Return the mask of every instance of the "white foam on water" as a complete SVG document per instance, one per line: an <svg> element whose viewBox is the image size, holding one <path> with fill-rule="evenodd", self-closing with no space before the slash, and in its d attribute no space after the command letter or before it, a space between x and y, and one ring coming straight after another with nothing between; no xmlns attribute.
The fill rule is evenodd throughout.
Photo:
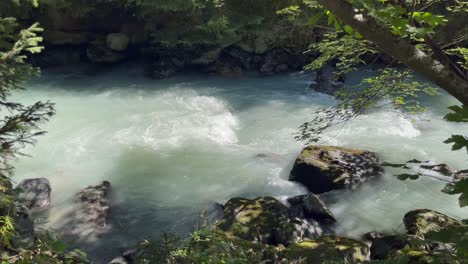
<svg viewBox="0 0 468 264"><path fill-rule="evenodd" d="M50 133L41 138L37 145L26 150L33 157L18 160L16 181L31 177L48 177L52 184L52 207L49 217L51 227L60 226L61 218L73 203L73 195L81 188L107 180L113 184L111 220L114 230L111 235L91 245L80 245L102 260L114 254L123 241L128 244L171 230L182 233L190 231L194 214L210 202L224 202L233 197L279 196L283 197L305 193L306 189L298 184L287 181L289 172L303 145L292 136L301 124L313 119L316 108L333 105L331 97L308 91L308 77L299 74L264 78L229 79L201 76L184 76L165 81L148 80L123 71L116 71L101 76L65 78L59 73L49 74L29 85L28 91L18 93L16 97L24 103L49 99L57 104L57 115L45 127ZM467 168L466 152L451 152L450 147L442 142L453 133L468 134L466 125L449 123L442 120L445 108L455 102L446 95L428 102L435 107L422 116L432 122L414 121L403 118L399 112L384 109L363 115L342 128L333 128L324 134L324 143L366 149L380 153L383 159L390 162L403 162L414 158L448 164L457 169ZM398 181L389 170L384 178L350 192L329 193L331 209L339 219L337 231L342 234L357 236L368 231L397 228L400 224L403 214L412 209L425 207L438 210L456 217L467 218L468 213L458 207L457 198L440 193L443 183L431 179L406 182Z"/></svg>

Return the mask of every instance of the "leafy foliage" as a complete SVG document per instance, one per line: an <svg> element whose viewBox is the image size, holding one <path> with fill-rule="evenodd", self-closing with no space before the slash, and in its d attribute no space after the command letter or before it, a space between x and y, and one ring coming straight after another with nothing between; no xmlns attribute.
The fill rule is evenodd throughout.
<svg viewBox="0 0 468 264"><path fill-rule="evenodd" d="M13 169L9 162L19 154L22 154L18 150L26 144L34 144L36 137L44 134L45 132L40 130L38 126L49 119L55 113L53 104L49 102L38 102L29 106L25 106L19 103L10 101L8 99L12 92L16 90L22 89L21 83L38 74L39 70L26 63L27 54L39 53L43 49L38 45L42 39L37 34L43 30L36 23L28 28L16 33L17 24L15 19L11 18L0 18L0 110L7 111L0 123L0 172L4 174L11 174Z"/></svg>
<svg viewBox="0 0 468 264"><path fill-rule="evenodd" d="M270 263L275 259L273 250L267 246L256 244L230 236L214 227L205 227L189 235L191 236L184 241L170 234L164 234L159 241L145 241L142 246L142 250L137 255L136 260L136 264L155 263L181 264L200 263L212 264L219 263L241 264L256 263Z"/></svg>

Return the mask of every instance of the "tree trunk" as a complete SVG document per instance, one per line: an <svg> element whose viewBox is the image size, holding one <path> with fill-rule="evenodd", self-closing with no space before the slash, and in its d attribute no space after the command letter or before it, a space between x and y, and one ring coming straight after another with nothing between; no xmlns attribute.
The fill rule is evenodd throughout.
<svg viewBox="0 0 468 264"><path fill-rule="evenodd" d="M366 39L373 43L383 52L393 57L414 70L446 91L462 103L468 106L468 81L452 70L450 66L444 65L413 45L407 40L393 34L390 31L386 26L381 24L375 19L364 14L356 13L352 5L346 0L318 0L324 7L334 14L337 18L357 31Z"/></svg>

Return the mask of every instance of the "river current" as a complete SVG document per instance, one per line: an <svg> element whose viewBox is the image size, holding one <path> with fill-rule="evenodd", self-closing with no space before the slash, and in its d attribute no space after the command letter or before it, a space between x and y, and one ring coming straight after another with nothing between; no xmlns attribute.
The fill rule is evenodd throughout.
<svg viewBox="0 0 468 264"><path fill-rule="evenodd" d="M184 75L161 81L149 80L142 76L140 69L129 65L111 71L91 76L79 69L55 70L44 72L42 77L26 85L28 90L16 93L15 98L27 104L37 100L49 100L56 103L57 115L44 127L49 133L40 139L36 146L26 148L30 158L21 158L16 164L15 182L25 178L46 177L51 181L53 191L51 208L45 219L40 220L45 226L60 230L66 228L66 213L73 201L74 194L84 187L108 180L112 185L110 220L111 233L97 240L77 239L70 244L81 246L97 259L106 260L145 238L156 238L163 232L174 232L184 235L191 231L201 210L213 202L224 203L232 197L274 196L279 198L306 193L306 188L287 180L291 167L304 144L295 140L293 135L301 124L312 119L316 108L332 106L335 102L333 98L309 90L310 76L299 73L270 77L247 76L240 79L231 79L202 75ZM383 109L362 115L345 126L334 128L326 132L322 144L354 147L378 152L386 162L403 162L414 158L448 164L455 169L467 168L467 156L465 151L452 152L449 145L441 143L452 134L468 134L468 127L442 120L447 107L457 102L443 93L435 98L422 98L423 103L430 107L430 111L408 119L399 111ZM354 191L339 191L325 195L325 200L338 219L337 234L359 237L364 232L398 229L406 211L418 208L434 209L458 218L468 218L468 210L459 208L457 198L441 193L443 183L433 179L401 182L394 177L390 169L384 178L364 185ZM356 80L362 75L357 74L349 79ZM257 158L257 154L266 154L266 158Z"/></svg>

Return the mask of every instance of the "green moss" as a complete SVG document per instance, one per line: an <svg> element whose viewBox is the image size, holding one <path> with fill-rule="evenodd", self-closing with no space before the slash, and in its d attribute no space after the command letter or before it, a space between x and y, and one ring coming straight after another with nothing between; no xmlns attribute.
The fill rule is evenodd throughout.
<svg viewBox="0 0 468 264"><path fill-rule="evenodd" d="M367 256L369 251L368 246L364 243L347 238L332 236L326 236L313 240L304 241L291 246L284 250L284 255L289 261L300 260L305 260L305 263L310 264L317 264L332 261L337 261L340 263L355 263L367 260Z"/></svg>
<svg viewBox="0 0 468 264"><path fill-rule="evenodd" d="M251 200L240 198L231 199L225 206L225 217L218 223L218 227L226 232L227 234L251 241L255 241L270 244L285 243L288 236L294 228L289 220L286 207L280 202L274 198L270 197L264 197Z"/></svg>
<svg viewBox="0 0 468 264"><path fill-rule="evenodd" d="M408 233L409 234L418 236L423 237L430 232L434 231L438 231L447 228L452 227L463 226L462 222L441 213L432 210L424 209L418 209L407 213L404 217L404 223Z"/></svg>

